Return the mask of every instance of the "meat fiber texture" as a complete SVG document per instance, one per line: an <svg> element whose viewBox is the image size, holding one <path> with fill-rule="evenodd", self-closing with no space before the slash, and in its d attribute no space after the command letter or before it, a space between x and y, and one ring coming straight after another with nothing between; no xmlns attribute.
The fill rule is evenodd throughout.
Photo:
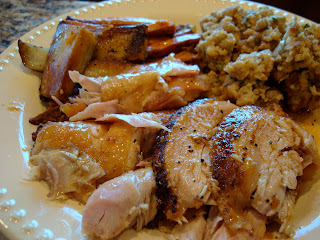
<svg viewBox="0 0 320 240"><path fill-rule="evenodd" d="M118 235L128 228L135 226L138 231L156 216L158 206L155 193L156 185L152 169L150 168L146 168L123 174L123 175L106 182L99 187L90 197L84 209L82 221L82 232L88 235L100 237L103 239L110 239Z"/></svg>
<svg viewBox="0 0 320 240"><path fill-rule="evenodd" d="M301 176L305 168L312 163L319 165L320 160L314 138L285 114L280 112L279 113L252 106L248 106L236 109L229 114L220 125L212 141L213 173L213 178L219 182L220 193L216 199L217 204L224 223L229 231L247 232L249 239L252 234L258 239L264 235L265 229L264 225L268 219L277 219L281 226L279 231L289 234L288 225L292 215L297 192L298 182L297 177ZM253 227L260 221L260 227Z"/></svg>
<svg viewBox="0 0 320 240"><path fill-rule="evenodd" d="M158 195L162 207L167 218L181 223L187 221L184 216L185 211L190 208L198 208L205 204L209 204L212 193L216 191L216 183L212 177L210 159L209 144L209 140L214 134L218 124L222 121L224 116L231 112L236 106L228 102L219 102L212 99L205 99L196 101L186 107L179 110L171 117L168 127L171 131L162 133L157 144L157 149L155 155L154 171L156 172L156 176L158 189Z"/></svg>

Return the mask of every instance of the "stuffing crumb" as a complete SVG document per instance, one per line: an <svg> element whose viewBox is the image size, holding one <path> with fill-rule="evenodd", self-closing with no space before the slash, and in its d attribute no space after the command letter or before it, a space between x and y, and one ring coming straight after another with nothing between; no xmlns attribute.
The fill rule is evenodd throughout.
<svg viewBox="0 0 320 240"><path fill-rule="evenodd" d="M247 80L251 82L256 80L264 82L267 81L270 74L273 68L274 63L274 59L270 50L264 50L260 52L253 52L249 54L241 54L235 62L230 62L225 66L224 71L228 73L231 77L241 81L243 80Z"/></svg>

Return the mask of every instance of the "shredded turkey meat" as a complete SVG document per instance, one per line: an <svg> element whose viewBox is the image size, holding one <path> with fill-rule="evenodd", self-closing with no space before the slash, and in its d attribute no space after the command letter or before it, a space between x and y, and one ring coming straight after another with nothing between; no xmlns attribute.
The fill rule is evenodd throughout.
<svg viewBox="0 0 320 240"><path fill-rule="evenodd" d="M30 163L34 165L31 170L31 178L34 180L46 180L50 189L48 196L51 199L63 200L64 199L73 198L83 203L85 203L97 186L97 180L104 176L105 172L99 164L94 161L86 154L80 151L71 144L68 148L62 149L43 149L37 154L30 157Z"/></svg>

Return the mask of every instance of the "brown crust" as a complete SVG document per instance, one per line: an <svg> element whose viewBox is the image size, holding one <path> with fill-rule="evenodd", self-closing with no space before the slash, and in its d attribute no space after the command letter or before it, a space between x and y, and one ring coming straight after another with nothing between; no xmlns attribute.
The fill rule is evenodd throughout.
<svg viewBox="0 0 320 240"><path fill-rule="evenodd" d="M36 131L32 133L32 140L35 142L37 138L38 133L42 130L43 126L41 123L37 128L37 130Z"/></svg>
<svg viewBox="0 0 320 240"><path fill-rule="evenodd" d="M167 175L165 168L165 148L168 138L169 132L162 130L158 136L157 139L156 149L154 155L153 170L155 174L156 181L157 187L157 191L156 193L160 207L163 210L169 206L172 212L175 212L175 205L177 196L173 194L168 186ZM181 114L182 110L180 109L173 114L170 118L168 124L165 126L171 131L179 115Z"/></svg>
<svg viewBox="0 0 320 240"><path fill-rule="evenodd" d="M260 111L260 108L253 106L249 106L251 107L247 107L247 112L240 108L233 111L232 114L228 115L220 125L215 135L212 140L212 148L213 164L212 168L213 178L219 182L219 186L221 190L228 189L232 189L236 186L240 186L243 171L242 168L242 164L238 161L232 158L232 153L235 152L234 146L237 144L237 140L242 137L241 136L243 132L241 131L247 131L245 127L240 127L247 123L252 117L256 112ZM244 149L242 157L245 158L247 147L244 146L243 149Z"/></svg>
<svg viewBox="0 0 320 240"><path fill-rule="evenodd" d="M75 83L70 79L68 71L71 70L75 70L81 73L83 72L92 57L97 41L96 36L90 31L78 26L65 24L66 23L59 23L49 51L46 63L44 69L40 86L40 93L41 97L50 99L54 96L64 103L72 93Z"/></svg>

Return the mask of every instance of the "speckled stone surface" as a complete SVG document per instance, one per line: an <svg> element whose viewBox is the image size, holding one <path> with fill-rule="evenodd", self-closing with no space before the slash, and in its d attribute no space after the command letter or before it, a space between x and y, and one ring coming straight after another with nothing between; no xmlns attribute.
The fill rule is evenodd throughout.
<svg viewBox="0 0 320 240"><path fill-rule="evenodd" d="M16 40L20 37L34 28L58 16L79 8L89 5L93 1L68 1L46 0L0 0L0 53L2 53L12 42Z"/></svg>

